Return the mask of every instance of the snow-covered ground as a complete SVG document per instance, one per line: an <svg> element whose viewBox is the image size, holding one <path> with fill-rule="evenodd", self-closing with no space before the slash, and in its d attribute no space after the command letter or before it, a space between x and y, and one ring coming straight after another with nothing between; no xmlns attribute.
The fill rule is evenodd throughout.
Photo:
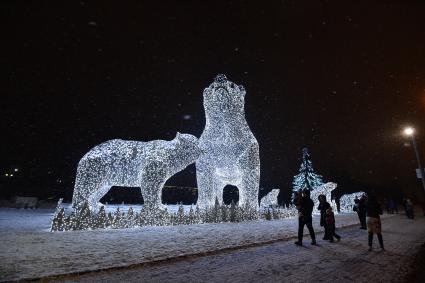
<svg viewBox="0 0 425 283"><path fill-rule="evenodd" d="M185 226L149 227L130 229L59 232L49 232L50 222L54 210L30 210L0 209L0 281L43 277L47 276L126 266L189 255L201 254L214 251L274 241L294 237L297 231L297 219L292 219L238 223L202 224ZM354 224L358 222L356 214L342 214L337 216L337 226L345 226ZM314 217L315 230L322 230L318 225L318 219Z"/></svg>
<svg viewBox="0 0 425 283"><path fill-rule="evenodd" d="M413 261L416 254L425 241L425 218L420 216L414 220L409 220L403 215L396 215L392 217L386 217L383 221L383 235L386 251L379 250L376 236L374 240L374 251L367 252L367 233L356 226L347 227L338 231L342 237L341 242L335 243L319 240L319 246L306 245L302 247L295 246L293 241L283 241L247 248L215 253L207 256L193 256L174 261L167 261L159 264L143 265L131 268L118 269L59 278L54 278L54 282L92 283L99 282L176 282L231 282L235 283L258 282L424 282L424 278L417 277L415 281L407 281L406 276L413 270L424 268L423 263Z"/></svg>

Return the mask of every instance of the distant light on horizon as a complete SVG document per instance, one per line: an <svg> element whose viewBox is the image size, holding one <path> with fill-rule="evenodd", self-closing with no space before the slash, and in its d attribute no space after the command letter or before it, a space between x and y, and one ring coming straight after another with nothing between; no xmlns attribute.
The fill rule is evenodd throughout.
<svg viewBox="0 0 425 283"><path fill-rule="evenodd" d="M408 136L412 136L413 135L415 131L414 132L414 128L410 127L408 127L404 129L404 134Z"/></svg>

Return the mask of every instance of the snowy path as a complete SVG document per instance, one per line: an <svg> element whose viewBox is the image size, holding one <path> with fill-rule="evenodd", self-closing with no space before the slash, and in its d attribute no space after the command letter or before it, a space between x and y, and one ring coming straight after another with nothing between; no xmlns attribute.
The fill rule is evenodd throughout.
<svg viewBox="0 0 425 283"><path fill-rule="evenodd" d="M234 224L229 223L163 227L150 227L134 229L58 232L54 233L48 232L50 218L53 212L40 210L32 211L0 209L0 281L25 279L111 268L116 267L122 267L183 256L206 253L214 251L291 238L296 235L296 219L289 219L273 221L259 221ZM352 214L337 215L337 225L347 226L358 222L356 215ZM318 221L316 217L314 221L317 229L322 230L318 225Z"/></svg>
<svg viewBox="0 0 425 283"><path fill-rule="evenodd" d="M296 247L292 241L283 241L250 248L218 253L214 255L190 257L186 259L139 267L91 273L77 277L73 276L56 281L79 282L186 282L403 282L414 256L425 241L425 217L413 220L407 220L404 216L398 215L394 217L386 218L383 222L383 234L386 251L380 251L375 237L374 246L376 251L367 252L367 235L365 231L352 226L339 230L343 238L341 242L332 244L324 241L319 241L319 246Z"/></svg>

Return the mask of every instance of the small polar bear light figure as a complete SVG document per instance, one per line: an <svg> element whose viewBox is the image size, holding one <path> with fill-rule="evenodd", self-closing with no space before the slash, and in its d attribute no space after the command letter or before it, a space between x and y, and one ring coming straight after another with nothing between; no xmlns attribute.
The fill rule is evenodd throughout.
<svg viewBox="0 0 425 283"><path fill-rule="evenodd" d="M356 198L359 199L364 195L365 195L365 192L361 191L359 192L357 192L349 194L345 194L341 196L339 200L340 204L340 211L348 213L353 212L353 207L355 203L354 201Z"/></svg>
<svg viewBox="0 0 425 283"><path fill-rule="evenodd" d="M260 202L260 207L263 209L271 207L277 207L278 205L278 195L280 191L280 189L272 189L269 193L262 198Z"/></svg>
<svg viewBox="0 0 425 283"><path fill-rule="evenodd" d="M330 205L335 213L337 213L337 209L336 202L331 198L332 194L332 190L333 191L337 188L337 184L332 182L328 182L324 184L315 188L311 191L310 192L310 198L313 200L314 204L313 213L316 214L320 214L320 211L317 209L320 203L318 199L319 195L324 195L326 198L326 200Z"/></svg>
<svg viewBox="0 0 425 283"><path fill-rule="evenodd" d="M201 207L213 206L216 199L222 204L223 198L223 188L227 185L235 185L239 191L239 206L247 205L252 208L258 209L258 194L260 175L260 169L259 146L257 141L250 129L245 118L244 105L244 99L246 92L243 86L228 81L225 75L218 75L212 84L203 91L203 99L206 121L205 128L199 140L199 146L203 153L196 162L196 167L198 190L198 200L197 204Z"/></svg>
<svg viewBox="0 0 425 283"><path fill-rule="evenodd" d="M72 202L72 207L77 210L87 201L91 210L96 211L100 200L113 186L134 187L140 187L145 207L156 209L164 208L161 201L163 186L168 178L195 162L201 152L198 146L198 140L194 135L177 133L176 137L171 141L157 140L148 142L130 141L116 139L105 142L92 149L79 161Z"/></svg>

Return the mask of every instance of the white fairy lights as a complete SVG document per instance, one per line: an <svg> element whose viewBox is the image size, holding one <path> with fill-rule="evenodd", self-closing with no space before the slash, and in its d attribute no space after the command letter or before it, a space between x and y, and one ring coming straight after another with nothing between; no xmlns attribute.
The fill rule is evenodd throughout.
<svg viewBox="0 0 425 283"><path fill-rule="evenodd" d="M365 194L364 192L360 191L361 192L357 192L349 194L345 194L341 196L339 200L340 206L340 211L343 212L353 212L353 205L355 204L354 201L356 197L359 199Z"/></svg>
<svg viewBox="0 0 425 283"><path fill-rule="evenodd" d="M331 192L336 189L337 185L338 184L331 182L329 182L315 188L310 192L310 196L314 203L314 208L313 213L316 214L320 213L317 208L319 205L318 195L325 195L326 199L326 200L331 206L335 214L336 212L337 214L337 207L335 202L331 197Z"/></svg>
<svg viewBox="0 0 425 283"><path fill-rule="evenodd" d="M262 198L260 202L260 208L277 207L278 205L278 200L277 198L280 191L279 189L272 189L269 193Z"/></svg>
<svg viewBox="0 0 425 283"><path fill-rule="evenodd" d="M164 207L161 202L162 188L166 180L192 163L197 159L200 153L198 146L198 139L193 135L177 133L176 137L172 141L156 140L148 142L117 140L110 140L95 147L86 154L80 161L78 165L72 203L73 209L80 209L86 201L91 211L97 211L99 200L109 191L112 186L135 187L140 187L146 209L156 210Z"/></svg>
<svg viewBox="0 0 425 283"><path fill-rule="evenodd" d="M311 191L319 186L323 185L322 176L315 173L313 168L311 158L310 160L310 155L307 148L303 148L302 151L303 156L302 157L302 162L300 166L299 173L298 175L294 176L293 185L293 191L296 192L300 190L307 190Z"/></svg>
<svg viewBox="0 0 425 283"><path fill-rule="evenodd" d="M233 185L239 188L239 203L241 207L247 205L254 209L258 209L258 195L260 172L259 146L257 141L250 129L245 118L244 106L245 88L228 81L225 75L218 75L212 84L204 90L203 95L206 123L205 128L199 140L199 146L203 153L196 162L198 190L198 205L203 208L213 206L216 199L222 204L223 188L227 185Z"/></svg>

